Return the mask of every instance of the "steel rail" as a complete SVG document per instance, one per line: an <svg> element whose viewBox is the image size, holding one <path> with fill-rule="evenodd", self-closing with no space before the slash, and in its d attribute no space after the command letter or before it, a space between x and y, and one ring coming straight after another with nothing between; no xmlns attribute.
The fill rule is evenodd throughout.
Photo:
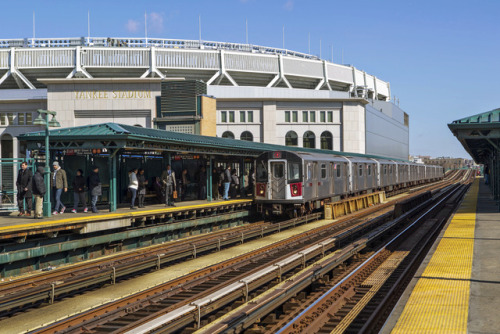
<svg viewBox="0 0 500 334"><path fill-rule="evenodd" d="M198 331L201 333L215 333L238 328L240 331L245 326L252 323L248 318L254 319L261 318L267 313L259 313L260 310L270 311L282 302L284 302L297 293L302 289L298 288L302 283L302 287L306 286L319 277L321 277L326 270L326 266L323 262L319 270L317 266L309 269L309 273L300 277L296 277L291 281L284 283L285 287L267 297L263 297L264 300L259 305L260 300L254 300L251 305L243 309L238 313L232 315L230 319L225 319L223 324L218 326L213 326ZM373 232L365 241L352 243L343 253L338 255L338 258L330 260L332 264L337 264L361 250L366 244L375 238L379 237L386 231L381 227L379 231ZM339 288L339 286L355 274L355 270L331 289L330 292ZM313 307L321 301L321 298L299 315L302 316ZM446 198L441 198L438 203L424 213L427 214L443 201ZM422 218L419 218L403 231L406 231L417 224ZM381 252L381 250L368 259L364 264L370 262L375 256ZM394 238L385 246L389 246L396 238ZM281 330L286 330L287 326ZM402 232L397 235L401 236ZM299 319L299 316L294 319ZM360 270L361 266L357 268Z"/></svg>

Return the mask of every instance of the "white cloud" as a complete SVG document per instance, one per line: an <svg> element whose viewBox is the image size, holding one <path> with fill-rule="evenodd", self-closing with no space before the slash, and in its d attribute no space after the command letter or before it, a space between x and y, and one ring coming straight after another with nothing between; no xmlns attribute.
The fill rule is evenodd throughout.
<svg viewBox="0 0 500 334"><path fill-rule="evenodd" d="M293 10L294 5L294 1L292 0L287 0L283 7L284 7L284 9L289 11Z"/></svg>
<svg viewBox="0 0 500 334"><path fill-rule="evenodd" d="M138 21L131 19L129 19L126 25L126 29L130 32L134 33L138 31L140 23Z"/></svg>
<svg viewBox="0 0 500 334"><path fill-rule="evenodd" d="M150 12L148 16L148 30L150 30L153 32L159 33L163 32L164 24L164 17L163 13L154 12Z"/></svg>

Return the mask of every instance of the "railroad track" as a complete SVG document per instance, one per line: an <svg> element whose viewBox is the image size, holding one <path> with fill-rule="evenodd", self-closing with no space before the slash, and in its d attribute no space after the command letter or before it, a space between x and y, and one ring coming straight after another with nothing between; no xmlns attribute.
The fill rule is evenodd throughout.
<svg viewBox="0 0 500 334"><path fill-rule="evenodd" d="M392 215L387 213L393 210L394 203L387 203L378 207L365 210L363 214L372 214L379 210L386 210L386 216L377 220L373 219L369 222L361 220L356 223L352 222L352 217L344 219L338 223L334 227L324 228L322 233L327 232L330 236L326 238L320 233L314 238L309 235L305 236L301 250L290 261L290 252L301 245L296 239L292 245L288 239L283 245L288 244L282 251L278 250L265 250L249 261L232 264L232 268L221 266L216 271L212 268L206 268L211 277L207 279L201 273L197 273L198 279L190 279L186 277L182 281L183 286L179 288L180 282L176 281L144 292L119 301L113 305L109 305L72 318L39 331L67 333L79 332L79 328L84 328L88 332L96 333L107 332L120 332L140 326L139 321L153 320L159 316L188 309L199 312L198 321L200 326L203 321L201 315L201 304L193 308L193 303L201 299L205 301L213 299L222 290L231 290L225 301L237 298L247 299L259 292L263 282L270 285L263 290L273 285L275 280L279 281L293 274L307 263L325 255L339 243L345 243L368 229L381 224ZM168 331L178 330L192 323L197 317L189 311L185 317L168 328ZM213 313L218 309L204 309L203 314ZM254 275L254 279L249 279L247 274ZM207 320L215 319L213 314ZM336 233L334 237L330 237L332 233ZM361 213L355 216L361 218Z"/></svg>
<svg viewBox="0 0 500 334"><path fill-rule="evenodd" d="M0 316L5 316L27 308L33 307L42 302L54 303L57 299L105 284L114 284L118 281L138 273L150 270L158 270L167 264L186 259L193 258L211 251L215 251L292 227L318 219L320 214L316 214L308 216L292 219L277 224L263 221L251 224L191 237L132 251L128 251L110 256L58 268L51 271L45 271L0 283Z"/></svg>
<svg viewBox="0 0 500 334"><path fill-rule="evenodd" d="M120 253L101 259L86 261L68 266L61 267L51 271L45 271L0 283L0 317L13 314L21 310L38 306L43 303L53 303L62 298L107 284L114 284L118 281L140 273L162 268L165 264L170 264L214 251L283 230L319 218L318 213L309 216L296 218L277 223L262 222L254 223L249 226L242 226L179 240L163 244L151 246L142 249ZM418 190L417 194L438 187L433 184ZM386 203L375 210L391 207L394 203Z"/></svg>
<svg viewBox="0 0 500 334"><path fill-rule="evenodd" d="M369 252L364 255L353 259L353 253L357 253L376 239L376 231L369 233L361 239L348 245L340 251L297 274L265 294L238 308L224 317L201 329L197 333L265 333L377 333L430 247L468 187L467 180L449 187L427 202L425 212L387 242L381 242L377 248L373 248L374 253ZM338 268L339 263L345 263L349 258L351 262L343 269ZM129 333L149 333L154 331L142 331L136 330ZM164 332L158 328L154 333Z"/></svg>

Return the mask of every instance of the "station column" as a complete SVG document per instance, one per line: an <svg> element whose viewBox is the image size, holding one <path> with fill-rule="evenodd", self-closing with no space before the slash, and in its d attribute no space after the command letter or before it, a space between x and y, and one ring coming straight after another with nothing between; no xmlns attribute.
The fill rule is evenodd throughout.
<svg viewBox="0 0 500 334"><path fill-rule="evenodd" d="M110 181L109 194L109 211L114 213L117 209L117 160L116 155L118 152L118 150L114 150L114 152L110 155L109 160L110 171L109 172L110 178L109 183Z"/></svg>

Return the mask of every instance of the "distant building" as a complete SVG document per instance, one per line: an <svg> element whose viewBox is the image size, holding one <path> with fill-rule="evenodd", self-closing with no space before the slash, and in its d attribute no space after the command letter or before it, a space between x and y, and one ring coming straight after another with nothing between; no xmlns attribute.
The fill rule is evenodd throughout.
<svg viewBox="0 0 500 334"><path fill-rule="evenodd" d="M435 158L427 157L421 157L425 164L436 165L442 166L445 170L465 168L471 168L475 165L472 159L459 158L447 157L439 157Z"/></svg>

